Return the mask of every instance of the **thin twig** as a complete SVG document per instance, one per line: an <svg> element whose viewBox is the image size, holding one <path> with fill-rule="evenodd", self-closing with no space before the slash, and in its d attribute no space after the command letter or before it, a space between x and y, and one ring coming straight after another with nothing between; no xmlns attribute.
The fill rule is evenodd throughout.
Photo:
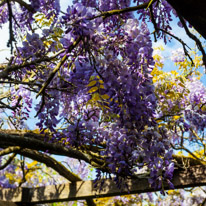
<svg viewBox="0 0 206 206"><path fill-rule="evenodd" d="M13 0L18 3L19 3L19 5L24 7L29 11L33 13L34 13L35 10L34 9L31 5L26 3L25 1L19 0Z"/></svg>
<svg viewBox="0 0 206 206"><path fill-rule="evenodd" d="M43 85L36 97L36 98L41 94L43 93L54 77L57 72L66 61L68 58L67 54L64 55L64 56L57 65L54 69L50 74L48 78ZM79 43L81 41L81 37L78 37L76 41L74 41L72 45L67 49L67 53L71 52Z"/></svg>
<svg viewBox="0 0 206 206"><path fill-rule="evenodd" d="M7 44L8 47L11 46L11 55L13 51L13 42L14 42L16 41L14 37L13 30L12 18L13 14L11 5L9 0L7 0L7 4L9 16L9 33L10 35L9 40Z"/></svg>
<svg viewBox="0 0 206 206"><path fill-rule="evenodd" d="M203 63L206 68L206 54L203 47L201 42L195 35L190 32L185 22L185 21L182 16L178 14L180 21L182 24L184 28L187 35L196 42L198 48L202 54L203 58L201 59L203 59Z"/></svg>
<svg viewBox="0 0 206 206"><path fill-rule="evenodd" d="M192 152L188 149L184 147L180 147L176 148L172 143L170 144L173 149L178 150L184 150L192 156L197 160L205 163L206 161L204 160L202 160L199 158Z"/></svg>
<svg viewBox="0 0 206 206"><path fill-rule="evenodd" d="M90 20L100 17L106 18L114 15L117 15L125 13L139 10L144 9L146 9L148 6L150 2L150 1L147 2L137 6L125 8L123 9L109 10L111 11L100 12L102 13L89 19Z"/></svg>
<svg viewBox="0 0 206 206"><path fill-rule="evenodd" d="M185 55L189 58L193 66L194 64L193 59L191 57L188 52L186 48L187 46L191 51L191 49L184 41L173 34L172 34L169 32L163 29L159 28L158 27L156 22L154 16L152 9L153 8L150 8L150 12L151 20L154 26L155 30L153 33L154 33L155 42L157 41L157 40L155 33L156 35L157 31L161 31L166 34L169 35L178 41L182 44Z"/></svg>
<svg viewBox="0 0 206 206"><path fill-rule="evenodd" d="M47 56L42 58L37 59L33 61L28 62L28 61L25 62L19 65L20 64L16 65L10 65L6 67L0 67L0 70L2 70L0 73L0 78L9 78L8 76L10 73L22 68L31 66L36 65L42 62L49 62L54 59L58 56L64 52L65 52L65 49L61 50L54 55L50 57Z"/></svg>

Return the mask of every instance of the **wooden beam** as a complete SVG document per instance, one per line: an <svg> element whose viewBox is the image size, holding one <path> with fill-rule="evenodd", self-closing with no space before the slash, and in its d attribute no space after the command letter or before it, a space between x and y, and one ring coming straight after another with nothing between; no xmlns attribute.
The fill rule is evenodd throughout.
<svg viewBox="0 0 206 206"><path fill-rule="evenodd" d="M104 189L100 191L95 189L93 181L79 181L75 183L64 184L58 185L53 185L44 187L32 188L3 189L0 192L0 199L4 201L10 201L18 203L27 203L27 205L31 204L40 203L44 203L55 202L76 200L92 198L105 197L120 195L128 194L128 190L124 186L121 190L117 188L114 182L109 179L105 179ZM201 165L191 167L186 170L175 170L174 175L173 182L176 189L181 188L193 187L206 185L206 166L199 166ZM157 191L149 186L148 181L145 177L140 179L127 180L128 187L130 194L149 192ZM167 185L165 185L165 190L169 189Z"/></svg>
<svg viewBox="0 0 206 206"><path fill-rule="evenodd" d="M10 202L0 201L0 206L16 206L18 205L12 202Z"/></svg>

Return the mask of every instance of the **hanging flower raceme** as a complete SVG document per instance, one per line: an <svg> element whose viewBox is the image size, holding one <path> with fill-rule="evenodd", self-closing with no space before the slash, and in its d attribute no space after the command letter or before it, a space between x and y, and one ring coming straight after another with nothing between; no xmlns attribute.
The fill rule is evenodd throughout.
<svg viewBox="0 0 206 206"><path fill-rule="evenodd" d="M145 23L140 24L137 20L131 19L127 19L120 30L116 30L116 25L111 22L102 23L100 22L97 30L93 29L89 30L86 26L82 24L81 20L77 21L80 31L76 29L75 20L74 23L74 30L71 24L66 35L62 41L65 48L72 44L72 39L81 34L82 38L87 37L85 44L80 43L74 52L80 51L79 48L83 47L86 51L77 58L73 58L73 54L68 54L68 57L71 61L69 68L62 68L60 73L64 78L65 84L71 82L74 87L71 93L65 93L61 95L60 101L64 103L60 111L60 115L63 119L65 129L56 133L56 138L68 147L73 146L79 148L83 148L94 145L101 145L101 154L108 163L108 171L116 175L118 183L120 176L126 177L134 174L137 168L141 169L144 165L148 165L148 169L157 175L151 175L151 184L158 188L162 181L167 181L170 183L172 176L172 171L171 156L172 152L169 147L169 139L164 131L159 130L155 127L154 114L156 106L156 99L153 86L151 73L154 62L152 56L152 46L148 30ZM86 8L79 4L73 7L68 9L68 14L62 19L69 24L73 18L84 18L87 12ZM166 173L168 167L170 172ZM147 151L153 151L151 154ZM97 174L101 175L101 171Z"/></svg>
<svg viewBox="0 0 206 206"><path fill-rule="evenodd" d="M37 113L38 121L37 125L41 132L48 131L53 135L50 141L61 143L66 147L71 147L87 152L90 148L95 147L97 151L97 156L104 162L105 170L115 176L118 185L121 179L135 174L136 170L146 166L150 174L150 182L153 187L160 187L163 181L167 181L172 186L171 182L173 167L167 131L162 127L158 128L155 119L155 114L157 106L157 101L151 75L152 69L155 63L152 57L152 44L149 31L145 23L132 18L125 19L118 16L110 18L96 17L101 14L94 6L94 1L82 1L83 5L79 2L68 8L60 21L55 23L56 27L50 26L42 34L28 33L24 42L17 52L18 57L13 59L13 64L23 64L26 60L28 64L18 73L14 70L11 74L21 81L29 81L31 90L35 92L42 91L40 100L38 99L35 109ZM98 7L103 11L128 7L131 1L111 1L99 1ZM24 98L25 105L30 105L29 92L20 87L15 93L19 97ZM43 4L47 2L47 7L54 6L58 7L58 1L39 1L39 5L32 1L35 10L40 11ZM59 29L56 45L48 43L47 34L52 36ZM54 51L63 50L60 54L49 59ZM40 90L45 83L49 83L44 90ZM97 179L103 174L99 170ZM49 11L45 17L51 17ZM41 58L45 58L46 60L41 62Z"/></svg>

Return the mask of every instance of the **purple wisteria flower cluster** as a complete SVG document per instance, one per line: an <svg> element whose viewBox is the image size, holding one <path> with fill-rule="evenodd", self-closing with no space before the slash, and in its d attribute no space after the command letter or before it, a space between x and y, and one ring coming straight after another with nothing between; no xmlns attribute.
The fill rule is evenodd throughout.
<svg viewBox="0 0 206 206"><path fill-rule="evenodd" d="M183 62L185 59L185 54L182 48L178 48L177 50L173 51L172 52L171 60L176 63L177 62Z"/></svg>
<svg viewBox="0 0 206 206"><path fill-rule="evenodd" d="M17 48L10 64L20 65L20 69L12 69L8 76L10 79L15 78L21 85L12 85L10 102L12 102L12 107L17 107L13 113L14 117L23 120L28 118L32 105L35 110L38 121L37 126L41 133L49 132L52 137L49 142L62 144L66 147L71 147L87 153L90 148L97 149L96 156L100 157L105 167L97 172L97 179L101 178L104 172L114 175L116 181L119 185L122 178L135 175L137 170L146 167L149 172L149 183L156 188L162 188L165 182L173 187L171 182L174 168L172 160L172 152L167 131L164 127L158 127L156 120L157 100L151 74L155 63L152 56L153 49L149 30L145 21L145 15L148 15L149 10L141 11L140 22L129 14L122 15L100 17L102 11L108 11L114 9L121 9L130 6L131 2L123 0L93 1L77 1L62 14L60 14L59 0L30 1L30 5L33 9L32 12L22 5L21 12L16 12L15 16L22 28L32 26L34 12L43 13L47 19L53 18L53 22L38 34L33 30L27 34L21 46ZM169 31L172 10L166 1L159 1L153 4L154 17L157 21L157 26ZM199 95L191 93L189 98L193 99L194 104L198 104L198 98L202 98L200 90ZM42 97L33 102L33 94ZM135 1L138 5L146 1ZM189 122L188 109L185 113ZM204 109L202 105L197 109ZM0 19L3 24L6 20ZM26 17L22 18L24 13ZM192 110L197 112L196 108Z"/></svg>
<svg viewBox="0 0 206 206"><path fill-rule="evenodd" d="M59 0L39 0L33 1L35 0L29 0L29 2L20 1L16 1L10 2L11 10L9 11L6 1L1 2L2 6L0 8L0 26L8 21L9 12L11 17L12 15L14 27L17 31L13 31L18 37L18 31L27 31L31 29L31 25L34 21L34 17L33 15L38 12L42 12L45 16L47 18L53 17L54 19L59 15L60 9L60 4Z"/></svg>
<svg viewBox="0 0 206 206"><path fill-rule="evenodd" d="M186 84L186 86L190 92L188 98L189 103L185 110L185 117L189 124L197 130L204 132L206 125L206 107L205 109L206 101L206 89L204 85L199 80L194 78Z"/></svg>
<svg viewBox="0 0 206 206"><path fill-rule="evenodd" d="M61 88L65 86L73 92L69 93L62 93L57 91L54 98L54 93L49 93L53 98L47 100L43 110L39 114L40 124L38 123L41 129L48 128L54 133L54 139L61 141L67 146L71 146L79 148L84 145L96 145L102 147L101 155L106 157L105 161L108 162L108 171L116 175L116 177L134 175L136 168L141 168L146 164L151 172L151 178L150 183L155 187L160 187L163 181L170 182L172 177L173 165L171 161L172 152L169 147L169 141L165 132L155 131L154 113L156 106L156 99L150 73L154 64L152 57L152 46L147 27L145 23L139 24L138 20L130 19L127 20L119 31L114 32L117 25L113 22L101 23L100 21L87 23L87 12L92 8L87 8L78 3L71 7L67 10L68 14L63 17L63 22L68 21L66 25L67 32L62 42L66 49L71 45L71 39L77 39L79 35L86 37L84 40L85 51L80 50L78 46L74 52L79 54L78 58L73 54L68 54L68 58L71 60L69 69L63 67L60 71L65 80L57 80L58 84ZM55 131L56 124L48 123L49 119L59 119L66 129ZM74 26L67 27L71 22L71 16L74 16ZM58 100L56 108L50 105ZM50 86L56 86L56 82L52 81ZM137 161L142 158L141 164ZM80 46L84 45L81 41ZM59 111L57 107L61 108Z"/></svg>
<svg viewBox="0 0 206 206"><path fill-rule="evenodd" d="M131 2L130 0L110 0L106 1L100 0L98 1L94 0L88 1L90 0L73 0L73 3L80 3L85 6L88 7L99 8L99 10L103 11L107 11L111 10L116 9L126 8L130 6Z"/></svg>
<svg viewBox="0 0 206 206"><path fill-rule="evenodd" d="M169 32L171 29L170 23L172 20L172 15L176 14L174 10L166 0L162 0L160 1L153 1L152 4L152 9L142 10L137 11L137 12L140 16L139 19L146 21L148 17L151 19L153 19L155 21L155 25L156 27L164 30ZM165 42L167 41L167 37L164 32L158 31L157 32L157 37L159 37L163 38ZM138 5L140 5L142 3L146 3L149 1L145 0L134 0L134 2ZM151 17L152 15L152 18L150 18Z"/></svg>
<svg viewBox="0 0 206 206"><path fill-rule="evenodd" d="M6 4L0 7L0 15L1 13L0 18L0 29L4 23L5 24L8 20L8 14L7 5Z"/></svg>

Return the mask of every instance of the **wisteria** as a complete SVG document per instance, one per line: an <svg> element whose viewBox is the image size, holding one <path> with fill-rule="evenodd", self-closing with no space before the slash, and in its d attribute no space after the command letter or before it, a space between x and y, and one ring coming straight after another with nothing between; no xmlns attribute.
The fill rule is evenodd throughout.
<svg viewBox="0 0 206 206"><path fill-rule="evenodd" d="M162 2L158 1L151 2L152 6L152 9L142 10L138 11L138 15L139 13L140 15L139 19L141 19L144 21L146 21L151 14L151 17L153 18L150 19L154 24L155 29L158 37L163 37L165 42L167 41L167 37L164 32L163 32L158 29L164 29L162 30L170 31L171 29L170 23L172 20L172 15L175 15L172 13L175 13L173 9L168 3L168 2L164 0L160 1ZM138 4L144 3L148 2L146 0L143 0L139 1L133 1Z"/></svg>
<svg viewBox="0 0 206 206"><path fill-rule="evenodd" d="M33 114L37 120L36 128L39 134L43 135L44 141L79 151L91 157L88 163L94 162L96 169L96 181L101 181L105 174L112 178L119 187L124 186L124 180L129 177L136 177L139 170L146 168L148 181L152 188L158 188L164 195L164 185L174 188L172 181L175 164L172 157L174 148L173 144L180 141L180 132L203 133L206 126L206 90L194 74L184 75L174 71L166 73L162 71L164 62L159 52L154 51L152 47L151 33L147 24L147 19L154 24L155 32L155 38L162 38L166 41L166 37L171 28L172 17L178 15L166 1L152 1L138 0L132 2L128 0L101 0L97 1L77 0L63 12L59 0L39 0L30 2L15 1L0 4L0 26L9 21L10 27L9 33L14 35L15 39L10 39L11 44L16 39L21 39L21 44L16 45L11 57L6 63L6 67L0 67L0 79L4 85L9 85L9 95L0 103L4 109L10 109L13 126L16 130L25 129L24 124ZM187 61L184 50L179 49L173 53L170 59L178 65ZM7 187L8 180L0 179L0 186ZM137 17L128 9L135 5ZM21 35L12 28L20 29ZM140 4L144 6L139 9Z"/></svg>
<svg viewBox="0 0 206 206"><path fill-rule="evenodd" d="M201 82L196 79L193 79L185 85L189 89L190 93L188 97L188 99L190 103L185 109L185 114L186 120L194 126L197 130L201 130L203 132L206 126L206 117L205 106L206 100L205 98L206 90L204 86Z"/></svg>
<svg viewBox="0 0 206 206"><path fill-rule="evenodd" d="M177 49L177 50L172 52L171 60L174 62L183 62L185 58L185 54L182 48L181 48Z"/></svg>
<svg viewBox="0 0 206 206"><path fill-rule="evenodd" d="M6 4L5 5L0 7L0 15L1 13L0 18L0 24L2 28L2 25L8 21L8 12Z"/></svg>

